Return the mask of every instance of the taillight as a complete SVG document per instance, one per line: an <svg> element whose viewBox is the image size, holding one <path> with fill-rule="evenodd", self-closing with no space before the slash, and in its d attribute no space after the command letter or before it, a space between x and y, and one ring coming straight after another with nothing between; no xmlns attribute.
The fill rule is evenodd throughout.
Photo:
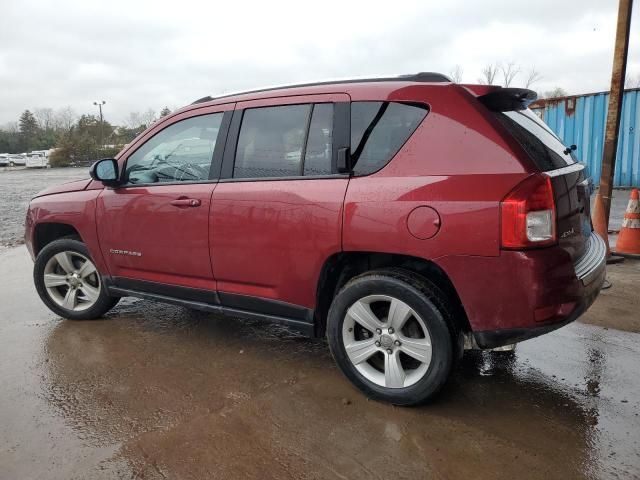
<svg viewBox="0 0 640 480"><path fill-rule="evenodd" d="M556 209L552 185L550 177L544 174L536 174L526 179L515 187L501 202L501 247L507 249L515 249L532 248L550 245L556 243L557 239L556 232Z"/></svg>

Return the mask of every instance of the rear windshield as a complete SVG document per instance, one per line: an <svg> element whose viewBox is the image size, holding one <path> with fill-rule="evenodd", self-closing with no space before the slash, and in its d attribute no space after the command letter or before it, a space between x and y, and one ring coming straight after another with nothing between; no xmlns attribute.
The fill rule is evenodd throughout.
<svg viewBox="0 0 640 480"><path fill-rule="evenodd" d="M572 153L564 154L566 147L562 142L537 115L528 109L520 111L497 112L497 116L500 121L520 144L541 171L548 171L565 167L572 164L576 161Z"/></svg>

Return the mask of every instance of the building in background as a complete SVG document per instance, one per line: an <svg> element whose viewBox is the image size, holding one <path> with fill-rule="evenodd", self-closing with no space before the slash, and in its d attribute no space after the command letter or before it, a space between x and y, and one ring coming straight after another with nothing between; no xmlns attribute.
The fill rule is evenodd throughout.
<svg viewBox="0 0 640 480"><path fill-rule="evenodd" d="M575 152L578 159L588 165L594 181L597 185L600 179L609 92L596 93L539 100L531 104L530 108L544 120L547 125L568 145L576 144L577 148ZM640 125L640 89L629 89L624 91L614 181L615 187L640 187L640 133L637 129Z"/></svg>

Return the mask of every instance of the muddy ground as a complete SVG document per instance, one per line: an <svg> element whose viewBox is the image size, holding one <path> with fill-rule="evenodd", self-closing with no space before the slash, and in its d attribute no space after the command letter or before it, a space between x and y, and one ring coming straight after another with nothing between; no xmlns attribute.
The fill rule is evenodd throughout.
<svg viewBox="0 0 640 480"><path fill-rule="evenodd" d="M24 247L16 247L0 254L0 478L92 479L97 478L253 478L257 479L496 478L640 478L640 375L640 335L576 323L551 334L519 345L515 356L481 353L467 354L440 396L431 404L417 408L397 408L365 399L336 369L324 342L305 339L279 327L230 319L144 301L125 300L103 320L84 322L63 321L47 310L38 299L30 278L31 262ZM604 308L604 315L616 315Z"/></svg>
<svg viewBox="0 0 640 480"><path fill-rule="evenodd" d="M640 332L640 260L626 260L623 264L607 265L607 279L611 282L612 287L602 291L597 301L581 318L581 322L632 332Z"/></svg>
<svg viewBox="0 0 640 480"><path fill-rule="evenodd" d="M420 408L398 408L368 400L352 387L335 367L324 342L302 338L280 327L225 318L139 300L125 299L105 319L88 322L63 321L47 310L38 298L31 281L31 262L24 246L0 250L0 479L213 478L297 479L456 478L640 478L640 342L637 286L640 279L640 262L628 262L608 269L613 288L606 290L582 320L599 326L575 323L549 335L520 344L514 356L475 352L467 354L438 399ZM19 240L27 198L49 184L85 177L84 171L66 170L0 172L1 240L5 245Z"/></svg>

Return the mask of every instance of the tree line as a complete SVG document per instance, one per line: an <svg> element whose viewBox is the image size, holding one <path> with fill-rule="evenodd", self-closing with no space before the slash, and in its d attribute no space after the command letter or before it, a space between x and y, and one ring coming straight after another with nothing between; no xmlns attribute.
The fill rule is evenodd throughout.
<svg viewBox="0 0 640 480"><path fill-rule="evenodd" d="M523 69L519 64L513 61L506 62L497 62L486 64L481 70L480 76L476 78L476 83L487 85L497 85L505 87L515 86L527 88L531 88L543 78L540 72L533 66L527 69ZM557 86L551 89L538 93L539 98L554 98L566 96L570 94L562 87ZM625 89L640 88L640 73L627 73L625 80ZM453 81L457 83L463 83L463 77L464 71L460 65L456 65L450 72L450 76Z"/></svg>
<svg viewBox="0 0 640 480"><path fill-rule="evenodd" d="M131 112L122 126L115 126L103 118L102 123L98 115L86 114L78 115L69 106L61 109L39 108L24 111L16 122L11 122L0 129L0 153L25 153L37 150L55 149L49 159L51 166L65 166L76 163L87 163L95 159L114 156L124 145L130 142L156 120L171 113L170 108L164 107L158 116L152 108L144 112Z"/></svg>
<svg viewBox="0 0 640 480"><path fill-rule="evenodd" d="M486 85L497 85L505 87L517 86L530 89L543 78L540 72L533 66L527 69L523 69L520 65L513 61L506 62L498 62L486 64L481 70L480 75L476 78L476 83ZM569 94L561 87L556 87L552 89L542 92L538 92L540 98L550 98L566 96ZM450 72L450 76L453 81L457 83L463 83L463 77L464 71L460 65L456 65Z"/></svg>

